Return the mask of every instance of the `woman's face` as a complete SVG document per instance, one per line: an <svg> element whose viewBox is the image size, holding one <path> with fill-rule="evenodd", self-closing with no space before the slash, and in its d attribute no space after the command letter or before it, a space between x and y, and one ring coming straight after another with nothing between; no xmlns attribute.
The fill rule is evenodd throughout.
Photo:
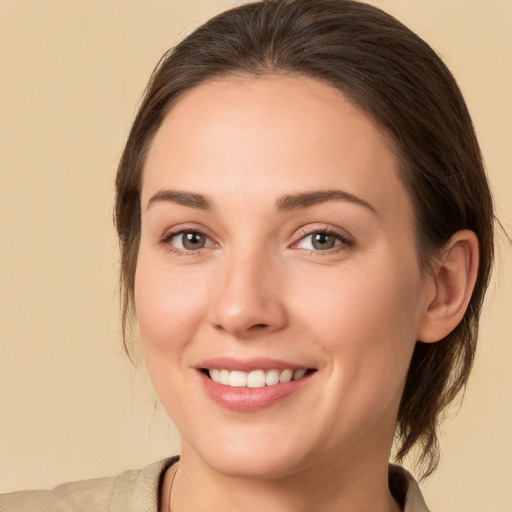
<svg viewBox="0 0 512 512"><path fill-rule="evenodd" d="M399 175L391 143L381 129L350 103L341 92L324 83L306 77L271 77L218 79L193 88L173 107L155 136L145 163L142 190L142 228L135 286L136 310L148 372L162 403L182 434L184 454L191 454L214 469L232 475L279 477L322 464L373 460L378 453L387 458L407 369L427 304L428 286L421 278L415 247L413 212L408 195Z"/></svg>

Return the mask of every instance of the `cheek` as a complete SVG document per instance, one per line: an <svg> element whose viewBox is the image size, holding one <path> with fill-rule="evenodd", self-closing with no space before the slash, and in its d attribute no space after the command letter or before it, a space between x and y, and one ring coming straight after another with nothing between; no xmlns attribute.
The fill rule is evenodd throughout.
<svg viewBox="0 0 512 512"><path fill-rule="evenodd" d="M202 313L204 309L205 293L204 287L199 286L201 280L191 279L168 267L156 264L153 259L149 261L141 253L136 273L134 294L137 320L146 368L155 391L168 414L177 424L181 424L185 409L182 405L190 400L187 384L188 368L187 350L201 323Z"/></svg>
<svg viewBox="0 0 512 512"><path fill-rule="evenodd" d="M324 283L316 281L308 284L312 289L323 289L324 293L312 293L308 301L303 300L296 305L303 311L298 315L312 320L310 325L315 331L316 338L332 361L333 371L341 372L344 380L360 379L362 375L368 382L391 381L396 386L405 376L416 340L416 333L419 314L419 280L417 268L406 259L402 265L392 264L394 258L382 256L331 277Z"/></svg>
<svg viewBox="0 0 512 512"><path fill-rule="evenodd" d="M158 364L170 364L169 357L184 349L198 327L204 306L205 297L204 282L198 276L194 279L187 279L186 273L178 273L169 268L162 267L147 261L142 253L138 263L135 281L135 307L142 345L148 367Z"/></svg>

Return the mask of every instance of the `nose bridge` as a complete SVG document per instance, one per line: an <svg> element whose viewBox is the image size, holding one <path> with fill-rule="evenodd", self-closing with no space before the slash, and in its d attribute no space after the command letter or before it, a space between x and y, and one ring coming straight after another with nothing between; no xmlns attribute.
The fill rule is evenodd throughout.
<svg viewBox="0 0 512 512"><path fill-rule="evenodd" d="M271 332L282 328L286 323L286 313L282 299L278 291L280 277L279 266L272 256L269 250L260 244L256 244L248 242L228 251L223 258L218 278L218 289L211 308L211 322L216 328L224 330L239 338L251 337L257 332Z"/></svg>

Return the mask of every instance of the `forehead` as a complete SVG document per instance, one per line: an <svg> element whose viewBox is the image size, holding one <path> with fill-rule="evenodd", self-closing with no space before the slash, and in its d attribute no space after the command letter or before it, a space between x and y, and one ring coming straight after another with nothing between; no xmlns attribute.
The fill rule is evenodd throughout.
<svg viewBox="0 0 512 512"><path fill-rule="evenodd" d="M390 137L340 91L328 84L308 77L275 75L260 77L231 77L209 81L190 90L172 107L153 139L144 168L142 197L144 205L150 196L162 188L197 190L208 195L235 194L243 204L256 198L319 189L340 188L378 204L389 203L393 195L407 195L399 177L398 164Z"/></svg>

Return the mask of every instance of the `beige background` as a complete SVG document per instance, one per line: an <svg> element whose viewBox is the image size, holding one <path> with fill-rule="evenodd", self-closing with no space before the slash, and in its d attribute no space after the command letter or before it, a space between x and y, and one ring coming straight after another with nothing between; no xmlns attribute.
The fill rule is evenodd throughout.
<svg viewBox="0 0 512 512"><path fill-rule="evenodd" d="M113 181L117 162L137 104L151 70L163 52L207 17L235 3L231 0L121 1L0 1L0 492L33 487L50 487L62 481L110 474L142 465L178 451L179 437L155 402L144 372L134 370L125 356L119 334L117 283L117 250L112 225ZM512 512L512 335L512 252L502 238L499 267L486 307L477 364L459 415L447 422L443 436L443 457L438 473L423 485L431 509L455 512ZM502 223L512 232L512 99L512 0L439 0L421 1L375 0L425 38L440 52L458 79L469 104L486 160Z"/></svg>

